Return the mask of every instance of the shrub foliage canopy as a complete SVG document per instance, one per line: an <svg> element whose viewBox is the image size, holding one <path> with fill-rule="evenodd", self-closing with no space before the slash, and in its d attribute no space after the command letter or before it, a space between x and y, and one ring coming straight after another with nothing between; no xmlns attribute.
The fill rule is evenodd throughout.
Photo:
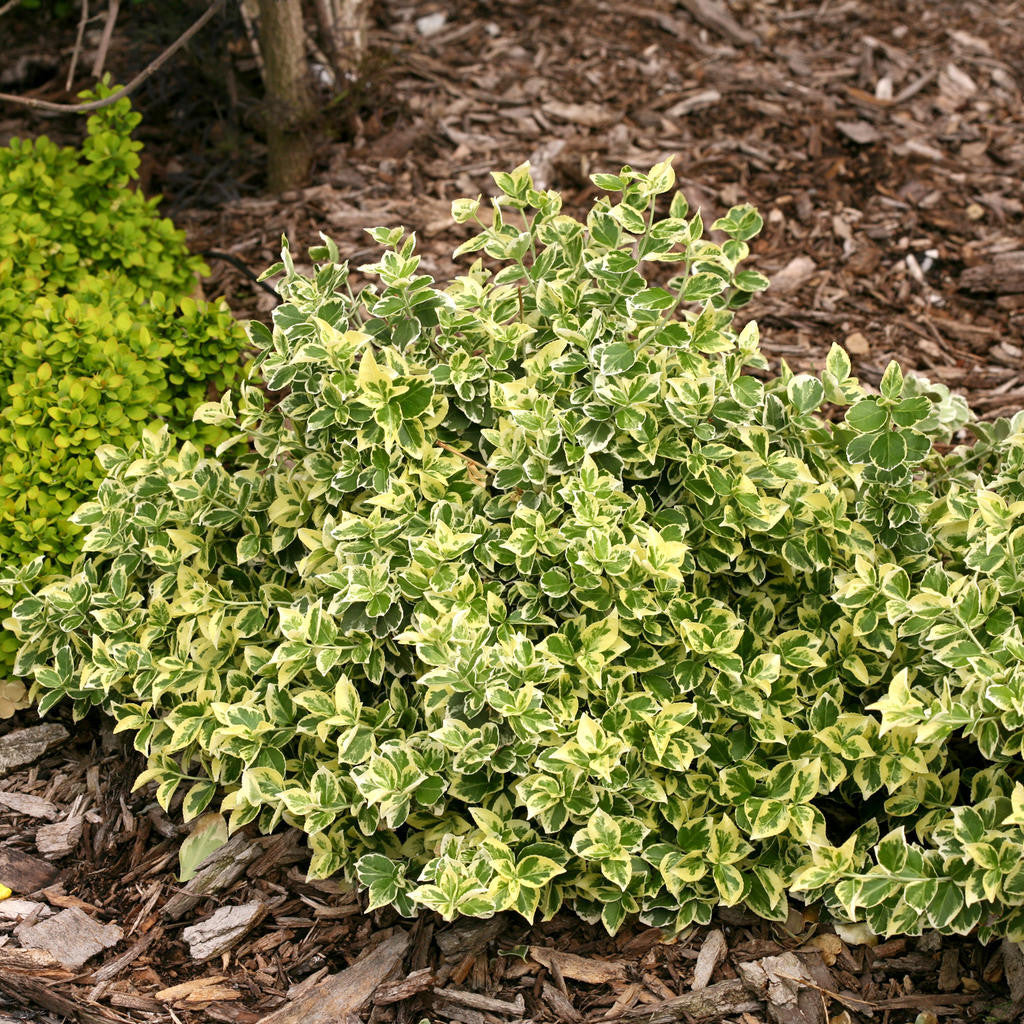
<svg viewBox="0 0 1024 1024"><path fill-rule="evenodd" d="M182 233L156 213L157 201L130 187L137 174L140 144L129 137L139 118L126 98L91 115L82 149L59 147L45 136L33 141L15 139L0 153L0 559L23 563L41 554L66 570L79 551L80 531L68 518L95 490L100 478L93 454L101 444L130 444L152 416L162 417L184 436L196 433L191 416L210 382L220 391L238 376L238 354L247 341L223 303L196 302L192 297L203 262L188 253ZM0 679L9 673L17 643L11 635L0 633ZM0 597L1 619L11 607ZM0 718L6 712L0 691Z"/></svg>
<svg viewBox="0 0 1024 1024"><path fill-rule="evenodd" d="M372 284L354 296L333 242L315 251L312 278L298 273L286 248L273 331L252 325L267 393L249 385L198 415L248 442L248 455L229 460L153 432L135 450L102 449L106 480L75 518L88 531L83 559L69 578L32 590L32 567L13 576L22 673L33 673L42 710L67 697L78 714L100 705L133 733L165 806L182 786L187 819L205 811L218 794L232 825L294 823L309 833L314 876L344 872L369 890L370 904L483 916L502 909L549 916L565 903L614 931L629 913L669 930L708 920L717 903L783 920L791 893L883 932L968 931L1024 937L1024 606L1024 418L975 427L976 445L936 454L969 415L947 392L888 367L877 395L867 393L836 346L821 376L767 373L755 325L733 328L733 310L768 282L742 265L761 218L740 206L711 226L725 241L712 243L677 192L670 164L594 178L604 191L583 223L561 214L558 194L534 190L526 167L494 177L501 192L484 218L476 200L454 203L455 218L481 227L459 250L484 256L442 291L420 270L413 239L397 228L371 232L384 249ZM669 262L677 273L664 288L647 284L644 265Z"/></svg>

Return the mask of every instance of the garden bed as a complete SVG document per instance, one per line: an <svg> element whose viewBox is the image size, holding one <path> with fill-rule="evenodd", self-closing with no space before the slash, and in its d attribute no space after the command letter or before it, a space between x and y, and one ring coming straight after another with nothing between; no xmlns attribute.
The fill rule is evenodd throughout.
<svg viewBox="0 0 1024 1024"><path fill-rule="evenodd" d="M752 261L776 282L746 309L761 322L767 354L801 369L819 369L831 341L845 342L863 379L876 383L890 357L968 395L974 408L991 417L1024 407L1024 284L1015 268L1021 243L1020 28L1000 3L874 5L826 3L733 5L741 29L703 27L682 7L583 3L569 6L464 4L430 35L438 5L381 6L376 42L382 54L369 95L346 112L345 140L323 146L316 185L280 198L257 197L243 172L204 193L191 160L173 159L184 137L149 120L150 187L161 191L196 247L228 253L257 272L273 260L282 232L299 252L324 229L357 264L376 252L360 229L368 223L403 223L420 233L428 269L446 274L451 250L463 237L447 216L451 198L488 189L486 170L530 159L547 186L563 190L578 213L590 200L589 172L649 164L674 151L683 188L709 221L740 199L757 203L767 220ZM922 1011L954 1020L1005 1012L1016 948L929 936L870 947L840 938L799 912L783 928L729 912L670 946L646 929L625 927L614 940L566 914L534 929L515 919L450 926L426 916L411 924L385 911L366 917L343 885L304 882L302 843L294 832L263 839L245 832L236 845L239 877L200 901L174 900L180 823L161 814L148 792L129 792L138 765L90 718L33 764L0 780L0 856L38 884L41 919L74 910L124 931L118 943L79 967L19 962L16 940L0 946L0 999L40 1020L256 1020L346 966L360 956L375 985L353 1012L379 1020L651 1019L822 1020L825 1006L833 1019L911 1021ZM196 963L182 931L221 908L260 903L257 924L222 957ZM238 314L264 317L274 300L222 260L207 290L227 292ZM708 987L702 1001L680 1002L698 973ZM777 978L766 994L758 989L755 963ZM39 122L23 118L4 131L39 132ZM26 712L2 730L34 725Z"/></svg>

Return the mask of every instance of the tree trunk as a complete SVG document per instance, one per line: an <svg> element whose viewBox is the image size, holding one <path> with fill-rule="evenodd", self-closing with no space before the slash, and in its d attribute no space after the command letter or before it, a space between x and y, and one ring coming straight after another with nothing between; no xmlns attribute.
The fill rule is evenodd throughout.
<svg viewBox="0 0 1024 1024"><path fill-rule="evenodd" d="M305 39L301 0L259 0L260 22L259 26L260 46L264 63L267 106L268 179L271 191L282 191L307 184L313 154L311 124L314 108L314 98L308 81L305 54Z"/></svg>
<svg viewBox="0 0 1024 1024"><path fill-rule="evenodd" d="M352 81L357 78L367 49L369 0L314 0L324 48L332 64L338 79L337 83L340 87L345 80Z"/></svg>

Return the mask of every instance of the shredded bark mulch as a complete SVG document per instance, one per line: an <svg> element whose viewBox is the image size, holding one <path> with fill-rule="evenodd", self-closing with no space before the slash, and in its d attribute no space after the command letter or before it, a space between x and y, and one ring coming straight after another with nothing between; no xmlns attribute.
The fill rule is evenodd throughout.
<svg viewBox="0 0 1024 1024"><path fill-rule="evenodd" d="M455 270L448 254L466 235L449 220L451 199L493 191L488 172L530 161L540 185L564 192L567 212L582 216L596 193L588 175L629 164L642 169L673 153L681 187L708 224L737 202L755 202L767 222L751 259L774 283L743 312L759 321L767 353L800 369L818 369L832 341L846 345L862 378L876 383L889 359L965 394L983 418L1010 415L1024 405L1024 108L1024 16L1019 3L979 0L734 2L723 28L705 12L730 10L706 0L646 5L608 0L545 4L524 2L384 5L374 43L385 54L373 72L380 105L346 110L350 140L323 147L314 185L280 198L242 196L231 203L193 205L176 213L199 247L228 251L257 272L276 259L282 233L299 253L329 232L356 266L376 252L363 227L399 223L418 231L427 269L443 280ZM246 315L264 315L274 302L229 264L217 263L210 289L225 292ZM429 36L421 30L431 14L445 22Z"/></svg>
<svg viewBox="0 0 1024 1024"><path fill-rule="evenodd" d="M281 197L262 196L254 58L242 31L222 53L207 39L141 91L146 180L198 249L217 251L207 292L227 294L238 315L266 318L275 301L237 267L258 273L275 259L282 233L300 254L326 231L357 266L377 252L362 227L398 223L418 231L426 269L443 280L454 271L449 252L466 236L448 217L451 199L490 190L489 172L530 160L539 184L564 192L568 212L583 214L595 194L590 173L651 164L674 152L681 186L708 223L738 201L756 203L767 221L751 261L774 281L743 313L760 321L766 353L799 369L818 369L832 341L846 345L862 378L876 383L890 358L964 394L986 419L1024 408L1024 8L1018 0L678 0L565 2L379 2L366 81L325 104L314 184ZM387 911L368 914L343 883L305 881L306 852L300 835L240 833L190 884L177 882L180 814L164 815L148 790L130 791L140 765L102 720L40 722L28 711L0 725L0 877L15 893L0 903L0 1021L171 1022L494 1022L705 1021L788 1024L1016 1020L1024 1006L1024 960L1018 945L928 936L874 943L796 908L783 927L727 910L673 943L634 923L613 939L569 914L535 927L513 917L448 924L427 914L408 922ZM3 88L60 96L75 25L60 54L26 22ZM125 10L109 58L123 80L166 41ZM0 134L75 134L76 123L7 110Z"/></svg>

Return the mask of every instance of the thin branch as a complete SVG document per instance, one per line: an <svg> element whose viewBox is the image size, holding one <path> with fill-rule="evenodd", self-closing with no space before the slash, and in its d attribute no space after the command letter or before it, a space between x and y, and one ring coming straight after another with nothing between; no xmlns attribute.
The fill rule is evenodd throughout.
<svg viewBox="0 0 1024 1024"><path fill-rule="evenodd" d="M82 11L78 26L74 47L66 82L65 91L70 92L74 79L83 40L85 27L89 19L89 0L82 0Z"/></svg>
<svg viewBox="0 0 1024 1024"><path fill-rule="evenodd" d="M266 86L266 72L265 65L260 47L254 16L246 2L242 0L239 6L243 22L253 55L265 88Z"/></svg>
<svg viewBox="0 0 1024 1024"><path fill-rule="evenodd" d="M0 6L0 17L1 17L20 3L22 0L7 0L7 2Z"/></svg>
<svg viewBox="0 0 1024 1024"><path fill-rule="evenodd" d="M30 97L19 96L14 94L0 93L0 100L18 104L32 108L60 113L83 113L103 108L130 94L150 77L195 36L211 19L223 4L224 0L214 0L208 10L173 43L156 58L141 72L124 86L105 98L80 104L61 104Z"/></svg>
<svg viewBox="0 0 1024 1024"><path fill-rule="evenodd" d="M98 79L102 76L103 69L111 40L113 31L119 12L120 0L109 0L109 5L100 42L92 69L92 77Z"/></svg>

